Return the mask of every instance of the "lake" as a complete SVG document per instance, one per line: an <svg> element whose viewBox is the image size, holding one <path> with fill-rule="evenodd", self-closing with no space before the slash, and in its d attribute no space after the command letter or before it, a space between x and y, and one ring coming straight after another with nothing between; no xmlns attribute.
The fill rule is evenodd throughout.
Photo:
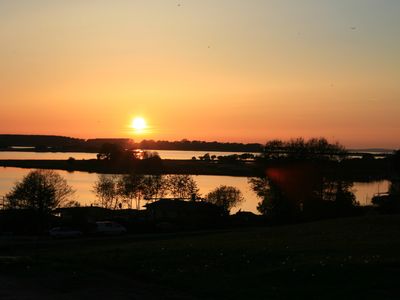
<svg viewBox="0 0 400 300"><path fill-rule="evenodd" d="M246 201L241 205L232 210L233 213L239 210L257 213L257 205L259 200L253 191L251 190L246 177L218 176L212 176L200 175L198 176L193 176L199 187L201 195L204 196L209 192L220 185L228 185L233 186L241 190ZM68 182L76 191L75 200L84 205L89 205L95 203L96 199L94 194L92 193L93 185L96 180L98 175L94 173L78 172L57 171L60 175L64 177ZM371 203L371 199L373 195L379 192L387 192L390 182L385 180L376 182L364 183L355 183L353 190L356 196L357 201L362 205L367 205ZM28 173L30 169L8 168L0 168L0 198L10 191L15 182L22 179L22 177ZM142 205L147 204L143 200Z"/></svg>
<svg viewBox="0 0 400 300"><path fill-rule="evenodd" d="M80 160L96 159L97 153L68 152L39 152L17 151L0 151L0 160L11 159L24 159L29 160L33 159L44 160L66 160L71 157ZM227 152L205 151L191 151L169 150L147 150L150 151L154 151L158 153L162 159L168 159L189 160L195 157L198 159L198 157L208 153L212 156L212 155L219 156L223 156L235 154L242 154L245 152ZM251 153L255 155L260 153Z"/></svg>

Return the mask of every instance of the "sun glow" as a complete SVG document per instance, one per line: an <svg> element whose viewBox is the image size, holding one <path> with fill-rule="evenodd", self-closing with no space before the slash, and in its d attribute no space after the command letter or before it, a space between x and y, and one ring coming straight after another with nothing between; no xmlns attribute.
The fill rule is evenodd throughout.
<svg viewBox="0 0 400 300"><path fill-rule="evenodd" d="M142 133L147 129L147 125L145 119L141 117L137 117L132 120L130 128L131 127L137 133Z"/></svg>

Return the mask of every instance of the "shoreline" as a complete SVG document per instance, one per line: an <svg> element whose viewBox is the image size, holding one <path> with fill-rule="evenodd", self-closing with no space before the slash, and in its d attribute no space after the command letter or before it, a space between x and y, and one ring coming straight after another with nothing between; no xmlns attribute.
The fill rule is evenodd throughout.
<svg viewBox="0 0 400 300"><path fill-rule="evenodd" d="M106 161L100 161L93 159L91 160L76 160L72 161L64 160L0 160L0 167L12 167L28 169L48 169L70 171L70 172L77 171L92 173L109 174L125 174L134 171L143 174L179 174L202 175L226 176L247 177L252 177L257 176L257 168L254 163L244 162L233 164L201 161L183 160L176 160L168 159L162 160L160 165L155 167L154 166L140 165L135 169L125 164L112 164Z"/></svg>
<svg viewBox="0 0 400 300"><path fill-rule="evenodd" d="M199 175L222 176L247 177L256 177L260 175L260 169L256 162L244 161L231 162L188 160L167 159L156 161L137 161L132 164L120 162L100 161L96 159L82 160L42 160L6 159L0 161L0 167L11 167L29 169L45 169L62 170L70 172L78 171L83 172L105 174L125 174L133 172L146 175L157 174L180 174ZM340 179L347 181L368 182L380 180L392 180L396 175L393 171L389 162L385 160L364 161L359 159L355 159L339 163L326 165L323 167L325 175L330 178ZM270 167L280 167L272 162L271 162Z"/></svg>

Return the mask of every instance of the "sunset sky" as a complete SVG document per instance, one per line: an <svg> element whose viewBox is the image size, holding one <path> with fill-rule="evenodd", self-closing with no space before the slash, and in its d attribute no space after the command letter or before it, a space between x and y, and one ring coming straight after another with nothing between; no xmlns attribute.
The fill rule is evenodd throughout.
<svg viewBox="0 0 400 300"><path fill-rule="evenodd" d="M97 137L130 137L136 140L149 139L189 139L263 143L269 139L280 138L324 136L332 141L338 141L349 147L383 147L400 148L400 1L396 0L251 0L174 0L124 0L94 1L74 0L56 1L0 0L0 133L51 134L88 138ZM130 126L134 117L145 119L149 127L144 132L135 132Z"/></svg>

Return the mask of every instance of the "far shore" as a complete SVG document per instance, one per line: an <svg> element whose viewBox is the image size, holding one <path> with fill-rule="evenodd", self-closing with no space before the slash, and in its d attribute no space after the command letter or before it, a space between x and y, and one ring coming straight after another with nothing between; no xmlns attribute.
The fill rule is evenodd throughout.
<svg viewBox="0 0 400 300"><path fill-rule="evenodd" d="M139 172L145 174L180 174L203 175L251 177L257 176L257 169L255 164L251 162L243 162L234 164L226 163L218 163L210 161L174 160L164 159L161 166L156 169L152 168L141 168ZM70 171L78 171L94 173L113 174L121 174L128 173L133 170L123 165L113 165L105 162L93 159L89 160L76 160L72 161L64 160L0 160L0 166L5 167L11 167L35 169L50 169Z"/></svg>
<svg viewBox="0 0 400 300"><path fill-rule="evenodd" d="M202 175L252 177L260 176L260 169L254 161L240 161L232 162L166 159L160 160L156 165L147 163L143 161L138 162L135 166L130 166L124 163L115 164L109 161L100 161L96 159L82 160L9 160L0 160L0 167L11 167L31 169L46 169L63 170L71 172L76 171L106 174L124 174L134 172L142 174L179 174ZM360 159L351 159L340 163L326 165L324 169L328 177L350 181L363 182L367 182L381 180L391 180L394 175L389 162L385 159L378 159L367 161Z"/></svg>

